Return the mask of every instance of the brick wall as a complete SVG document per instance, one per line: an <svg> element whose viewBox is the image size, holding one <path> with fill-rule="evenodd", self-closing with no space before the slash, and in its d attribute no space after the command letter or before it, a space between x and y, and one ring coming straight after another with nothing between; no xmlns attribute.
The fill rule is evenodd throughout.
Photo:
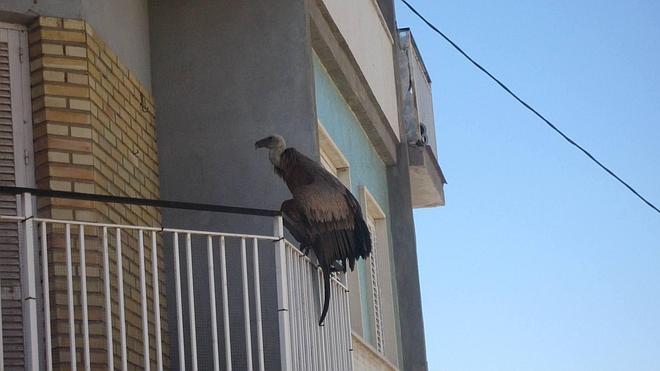
<svg viewBox="0 0 660 371"><path fill-rule="evenodd" d="M41 17L29 29L29 44L34 132L36 180L38 188L149 198L159 198L158 169L153 98L149 92L123 64L86 22L78 20ZM38 201L38 215L52 218L151 226L160 226L160 212L155 208L84 201L43 198ZM85 233L91 347L93 368L106 366L105 333L100 228L87 227ZM51 300L54 363L66 369L69 357L66 306L66 279L63 228L49 228ZM126 233L122 238L129 367L141 367L142 351L139 292L137 233ZM114 243L111 238L110 246L115 365L119 362L119 333ZM158 241L159 271L161 294L165 291L162 255L162 242ZM164 336L167 332L165 298L163 293L160 298ZM151 261L147 258L147 288L151 302ZM152 322L150 329L153 361L155 352ZM150 258L150 244L146 244L145 253ZM78 271L74 271L74 282L79 282ZM74 245L73 256L78 257L78 247ZM82 352L78 349L80 363Z"/></svg>

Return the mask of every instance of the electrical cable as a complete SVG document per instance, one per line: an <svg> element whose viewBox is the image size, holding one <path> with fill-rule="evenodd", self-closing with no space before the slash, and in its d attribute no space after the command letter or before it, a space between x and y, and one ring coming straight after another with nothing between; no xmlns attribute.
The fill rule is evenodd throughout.
<svg viewBox="0 0 660 371"><path fill-rule="evenodd" d="M644 197L631 186L598 160L589 152L565 134L535 109L522 99L503 83L472 58L460 47L423 16L406 0L401 0L408 8L428 26L448 42L455 49L467 59L475 66L489 77L521 104L543 121L552 129L568 142L577 148L601 168L622 184L630 191L655 211L660 213L660 209Z"/></svg>

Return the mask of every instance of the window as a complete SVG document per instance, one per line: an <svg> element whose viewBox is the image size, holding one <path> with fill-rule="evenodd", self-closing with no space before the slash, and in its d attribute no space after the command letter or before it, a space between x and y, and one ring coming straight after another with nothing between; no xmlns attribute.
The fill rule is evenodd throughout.
<svg viewBox="0 0 660 371"><path fill-rule="evenodd" d="M347 188L350 188L350 179L349 164L347 160L336 145L320 122L318 124L319 134L320 162L323 167L338 178Z"/></svg>
<svg viewBox="0 0 660 371"><path fill-rule="evenodd" d="M373 246L371 256L365 261L360 260L357 264L354 272L349 272L340 279L350 287L351 315L351 324L354 331L359 334L381 354L385 354L385 325L383 319L383 304L380 277L386 277L387 273L383 264L379 259L387 259L389 252L387 226L384 212L366 187L360 186L356 195L361 205L371 236ZM319 132L320 162L323 167L338 178L347 188L351 189L351 182L348 162L321 123L319 122L318 126Z"/></svg>
<svg viewBox="0 0 660 371"><path fill-rule="evenodd" d="M24 27L0 23L0 185L9 186L30 187L34 186L34 172L32 166L32 131L29 62L27 52L26 32ZM0 273L2 277L0 292L3 310L10 308L21 308L22 298L20 260L25 249L21 248L23 242L19 240L19 231L16 224L4 223L0 226L3 242L0 246ZM4 355L5 361L19 369L24 366L24 358L23 345L23 314L19 311L13 315L4 317L4 342L13 345L5 349ZM20 207L15 196L9 195L0 195L0 215L16 215Z"/></svg>
<svg viewBox="0 0 660 371"><path fill-rule="evenodd" d="M34 185L34 176L31 170L32 163L32 132L29 64L27 52L25 31L22 27L0 23L0 175L0 181L5 185L30 187Z"/></svg>
<svg viewBox="0 0 660 371"><path fill-rule="evenodd" d="M380 353L384 353L384 330L381 285L379 278L381 270L381 263L378 256L387 256L388 252L388 239L384 213L370 192L364 186L360 186L360 199L367 224L371 234L372 242L372 252L366 263L366 267L368 280L368 291L361 295L367 296L366 301L369 305L368 312L370 317L368 322L369 326L365 326L364 331L367 332L365 336Z"/></svg>

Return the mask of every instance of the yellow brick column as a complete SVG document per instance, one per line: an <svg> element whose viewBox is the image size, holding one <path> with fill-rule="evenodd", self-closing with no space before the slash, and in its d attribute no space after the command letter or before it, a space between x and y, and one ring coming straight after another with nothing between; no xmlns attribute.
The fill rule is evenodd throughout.
<svg viewBox="0 0 660 371"><path fill-rule="evenodd" d="M150 93L127 68L85 21L41 16L30 28L29 34L36 177L38 188L158 199L159 195L154 106ZM153 226L160 226L160 212L155 208L61 199L39 199L38 215L59 219ZM88 227L85 233L91 359L93 369L103 369L107 367L102 257L99 228ZM56 368L69 369L69 352L64 237L63 228L50 228L48 232L50 270L53 355ZM126 232L122 240L129 368L142 368L142 353L137 234ZM115 365L119 364L119 325L114 243L110 243L114 351ZM165 276L161 241L158 241L158 260L161 294L160 298L164 340L164 360L168 362ZM78 363L82 366L81 310L76 310L76 324ZM155 342L153 318L150 318L151 361L155 362ZM148 301L152 300L150 253L147 253ZM73 228L74 236L74 265L78 264L77 228ZM74 271L74 288L79 291L79 273ZM75 292L76 304L80 303L79 292Z"/></svg>

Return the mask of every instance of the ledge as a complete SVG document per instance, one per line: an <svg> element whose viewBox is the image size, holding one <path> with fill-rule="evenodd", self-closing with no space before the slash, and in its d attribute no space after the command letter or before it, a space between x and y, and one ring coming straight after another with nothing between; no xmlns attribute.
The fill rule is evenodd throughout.
<svg viewBox="0 0 660 371"><path fill-rule="evenodd" d="M447 182L435 156L430 146L419 147L410 145L408 147L413 208L419 208L445 206L444 186Z"/></svg>
<svg viewBox="0 0 660 371"><path fill-rule="evenodd" d="M388 165L396 163L396 148L399 141L396 135L390 126L384 113L377 101L348 46L321 0L309 1L308 10L310 22L312 45L324 66L340 91L357 117L363 128L382 160Z"/></svg>
<svg viewBox="0 0 660 371"><path fill-rule="evenodd" d="M353 347L354 354L358 348L362 348L366 350L369 356L377 359L380 364L379 366L385 366L385 368L394 371L399 371L399 368L387 359L386 359L384 355L380 353L371 345L367 341L354 331L352 331L352 338L354 342ZM354 366L355 368L355 362L353 362ZM353 357L355 360L355 355Z"/></svg>

